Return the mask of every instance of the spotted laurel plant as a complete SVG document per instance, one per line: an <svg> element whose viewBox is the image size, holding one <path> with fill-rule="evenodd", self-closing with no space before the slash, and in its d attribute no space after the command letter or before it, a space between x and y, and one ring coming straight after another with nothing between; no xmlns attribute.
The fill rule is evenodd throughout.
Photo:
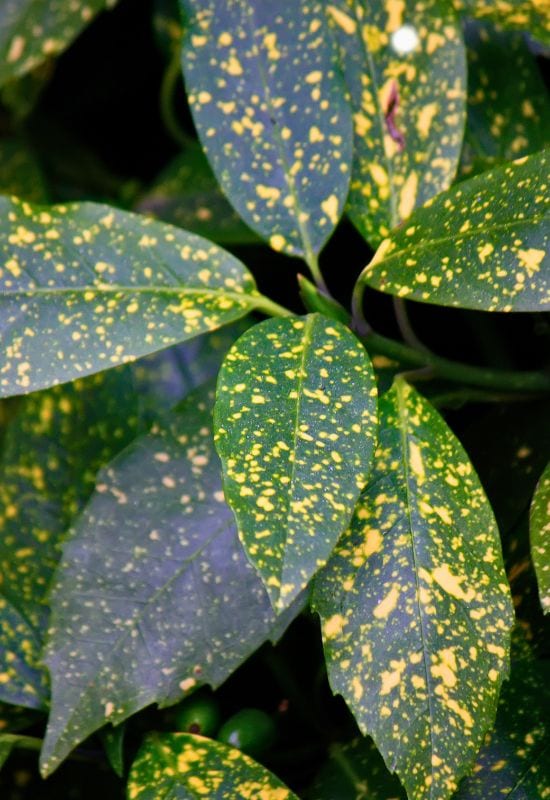
<svg viewBox="0 0 550 800"><path fill-rule="evenodd" d="M184 0L154 3L153 28L164 64L160 118L179 151L151 186L141 178L121 184L94 166L102 191L87 190L81 148L60 174L51 138L41 147L29 135L46 115L53 59L70 45L77 54L86 36L139 13L126 2L79 33L114 2L0 3L0 87L12 136L0 141L6 167L0 167L0 702L0 757L8 800L32 796L13 793L16 758L39 749L41 776L48 777L66 758L110 763L118 777L104 796L142 800L202 798L292 800L543 798L549 785L543 680L543 615L550 607L550 466L548 318L550 307L548 103L533 51L543 63L550 19L543 3L472 0L280 0ZM176 716L170 706L194 701L229 732L218 740L201 735L200 725L174 732L174 719L195 719L189 705ZM238 727L240 716L264 723L268 752L253 761ZM242 692L250 674L263 683L266 668L278 689L266 689L251 714ZM302 686L295 664L311 659L311 673Z"/></svg>

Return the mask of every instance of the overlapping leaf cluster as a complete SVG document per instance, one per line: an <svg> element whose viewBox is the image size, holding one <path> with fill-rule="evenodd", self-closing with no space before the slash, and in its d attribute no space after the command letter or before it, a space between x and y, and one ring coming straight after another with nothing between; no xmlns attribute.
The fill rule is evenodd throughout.
<svg viewBox="0 0 550 800"><path fill-rule="evenodd" d="M524 98L520 120L510 134L510 98L501 113L486 113L487 79L479 53L492 29L483 26L472 36L470 96L466 105L466 52L457 10L492 19L502 6L504 27L529 27L540 36L544 11L526 2L511 15L503 4L349 0L267 3L252 0L181 0L184 23L182 62L189 102L202 146L188 148L136 205L153 219L94 203L38 205L23 178L34 165L24 160L6 172L5 192L15 183L27 200L0 198L0 396L34 393L6 412L9 422L0 444L0 699L7 704L50 710L40 763L46 776L87 737L109 723L118 724L150 704L171 705L203 683L218 686L267 639L276 640L309 600L320 617L329 683L346 701L365 739L333 752L327 780L315 783L310 797L324 797L342 763L349 783L339 797L391 797L404 791L382 765L375 746L411 800L481 797L512 790L527 768L530 799L544 786L544 725L520 715L511 723L511 708L537 691L536 664L523 682L518 667L502 695L493 739L480 750L495 718L501 683L508 676L512 607L494 515L469 458L442 416L403 375L384 391L369 356L373 339L362 306L366 286L401 298L484 311L543 311L550 307L548 158L538 124L547 114L541 99ZM128 776L129 799L224 797L290 800L295 796L273 775L237 751L186 733L148 738ZM300 279L307 315L297 316L262 295L242 261L211 242L258 242L259 236L275 250L305 259L317 286ZM27 5L17 19L8 2L0 21L7 47L5 82L62 48L104 3L72 7L55 40L47 33L55 15L29 38ZM356 282L351 315L328 296L317 258L345 212L376 253ZM542 606L548 610L550 483L547 468L536 490L531 511L532 548ZM0 735L0 763L14 747L37 748L36 740L16 734L17 720L6 714L6 734ZM541 90L518 43L524 84ZM465 125L468 144L490 131L476 157L462 146ZM249 327L242 319L253 310L277 317ZM462 155L461 177L490 165L491 170L451 186Z"/></svg>

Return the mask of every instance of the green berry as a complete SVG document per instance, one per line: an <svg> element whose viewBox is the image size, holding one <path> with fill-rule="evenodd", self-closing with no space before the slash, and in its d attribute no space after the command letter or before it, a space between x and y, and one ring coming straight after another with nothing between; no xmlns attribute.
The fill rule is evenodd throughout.
<svg viewBox="0 0 550 800"><path fill-rule="evenodd" d="M217 739L240 750L253 757L258 757L267 751L274 742L276 737L276 727L271 717L261 710L252 708L245 708L230 717L221 727L217 735Z"/></svg>
<svg viewBox="0 0 550 800"><path fill-rule="evenodd" d="M221 717L218 704L215 698L211 692L204 691L194 692L192 696L182 702L175 710L175 725L179 731L192 733L210 737L214 735L219 726Z"/></svg>

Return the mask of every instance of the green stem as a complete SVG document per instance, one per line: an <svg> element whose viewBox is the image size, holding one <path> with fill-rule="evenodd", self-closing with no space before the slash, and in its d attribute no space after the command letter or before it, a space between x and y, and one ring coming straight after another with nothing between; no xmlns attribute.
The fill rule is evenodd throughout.
<svg viewBox="0 0 550 800"><path fill-rule="evenodd" d="M318 259L314 252L310 249L306 248L304 255L304 260L310 271L316 285L322 292L330 298L331 296L327 287L320 269Z"/></svg>
<svg viewBox="0 0 550 800"><path fill-rule="evenodd" d="M254 305L255 309L269 316L282 317L294 316L294 313L288 309L263 295L259 295L254 298Z"/></svg>
<svg viewBox="0 0 550 800"><path fill-rule="evenodd" d="M408 365L422 368L430 367L435 375L452 381L500 391L527 392L550 392L550 375L540 371L525 372L502 370L474 366L446 359L429 352L415 350L407 345L372 332L360 337L370 353L381 354Z"/></svg>
<svg viewBox="0 0 550 800"><path fill-rule="evenodd" d="M182 131L178 120L174 112L174 94L177 84L181 77L181 61L180 50L176 47L168 64L163 75L160 90L159 102L161 118L167 131L175 142L183 148L187 147L189 142L188 138Z"/></svg>

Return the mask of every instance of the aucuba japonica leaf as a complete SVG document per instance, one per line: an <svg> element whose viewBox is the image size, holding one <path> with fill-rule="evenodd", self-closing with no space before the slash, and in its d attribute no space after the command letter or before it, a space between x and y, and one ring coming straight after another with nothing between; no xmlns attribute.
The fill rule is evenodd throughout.
<svg viewBox="0 0 550 800"><path fill-rule="evenodd" d="M540 602L545 613L550 613L550 462L543 473L537 486L530 511L530 531L531 555L537 578Z"/></svg>
<svg viewBox="0 0 550 800"><path fill-rule="evenodd" d="M277 777L246 755L235 749L208 738L186 733L154 735L147 739L139 752L130 772L128 787L128 800L159 800L168 796L173 800L202 800L205 796L211 800L227 800L231 798L247 800L298 800L297 796L288 789Z"/></svg>
<svg viewBox="0 0 550 800"><path fill-rule="evenodd" d="M0 86L24 74L47 59L57 55L69 45L95 16L101 10L112 8L118 0L78 0L68 3L61 0L5 0L0 9Z"/></svg>
<svg viewBox="0 0 550 800"><path fill-rule="evenodd" d="M150 219L99 204L88 203L46 207L0 198L0 252L4 258L0 270L0 347L8 356L0 366L0 396L24 393L112 367L220 327L244 316L260 299L252 276L236 258L204 239Z"/></svg>
<svg viewBox="0 0 550 800"><path fill-rule="evenodd" d="M465 50L459 23L453 10L445 0L431 0L422 4L388 3L381 0L335 0L326 4L328 21L339 46L341 64L352 99L354 127L354 158L347 212L354 224L374 247L416 207L449 186L454 176L460 155L465 118L466 80ZM418 159L418 152L429 153L429 158Z"/></svg>
<svg viewBox="0 0 550 800"><path fill-rule="evenodd" d="M329 237L341 216L349 186L352 156L352 128L351 111L337 63L336 52L326 31L324 3L317 0L300 3L284 0L275 7L258 0L180 0L187 23L183 46L183 69L190 104L201 142L225 194L245 221L278 251L313 259Z"/></svg>
<svg viewBox="0 0 550 800"><path fill-rule="evenodd" d="M468 60L468 112L464 143L459 172L464 177L541 150L550 145L550 110L547 91L534 56L530 51L523 34L513 31L498 31L491 23L469 23L465 32Z"/></svg>
<svg viewBox="0 0 550 800"><path fill-rule="evenodd" d="M220 465L212 442L212 392L200 388L142 437L137 439L99 474L95 492L64 546L63 558L52 589L52 620L45 660L51 675L52 707L40 765L44 775L50 774L76 745L108 722L115 725L149 704L171 705L199 683L221 684L263 641L280 636L301 607L300 600L281 618L276 619L260 579L248 563L237 536L233 515L223 498Z"/></svg>
<svg viewBox="0 0 550 800"><path fill-rule="evenodd" d="M461 14L483 20L489 20L501 27L528 32L541 41L550 44L550 7L547 0L498 0L452 0L455 7Z"/></svg>
<svg viewBox="0 0 550 800"><path fill-rule="evenodd" d="M547 189L550 176L548 151L543 151L497 168L465 181L430 200L385 240L358 279L357 294L366 285L400 297L430 303L489 311L541 311L550 309L550 258L548 254L550 235L550 194Z"/></svg>
<svg viewBox="0 0 550 800"><path fill-rule="evenodd" d="M401 378L397 378L391 390L380 398L380 436L373 472L359 502L349 529L339 541L327 566L315 580L312 602L321 617L329 680L334 691L343 695L363 732L372 736L391 771L396 771L411 800L449 798L469 768L494 718L500 684L508 669L509 637L514 615L503 565L497 528L488 502L467 455L437 411Z"/></svg>
<svg viewBox="0 0 550 800"><path fill-rule="evenodd" d="M327 559L347 523L369 472L376 440L376 387L372 366L364 348L345 325L316 313L298 318L270 319L248 330L229 351L219 372L214 417L216 446L223 463L225 495L237 518L240 537L248 556L261 575L275 609L281 611L289 605Z"/></svg>
<svg viewBox="0 0 550 800"><path fill-rule="evenodd" d="M48 706L49 688L45 671L41 664L41 655L49 614L47 595L54 570L60 557L63 538L73 520L92 492L97 471L133 439L139 428L141 398L134 392L129 367L123 367L23 398L0 446L0 632L0 700L32 708L44 708Z"/></svg>

